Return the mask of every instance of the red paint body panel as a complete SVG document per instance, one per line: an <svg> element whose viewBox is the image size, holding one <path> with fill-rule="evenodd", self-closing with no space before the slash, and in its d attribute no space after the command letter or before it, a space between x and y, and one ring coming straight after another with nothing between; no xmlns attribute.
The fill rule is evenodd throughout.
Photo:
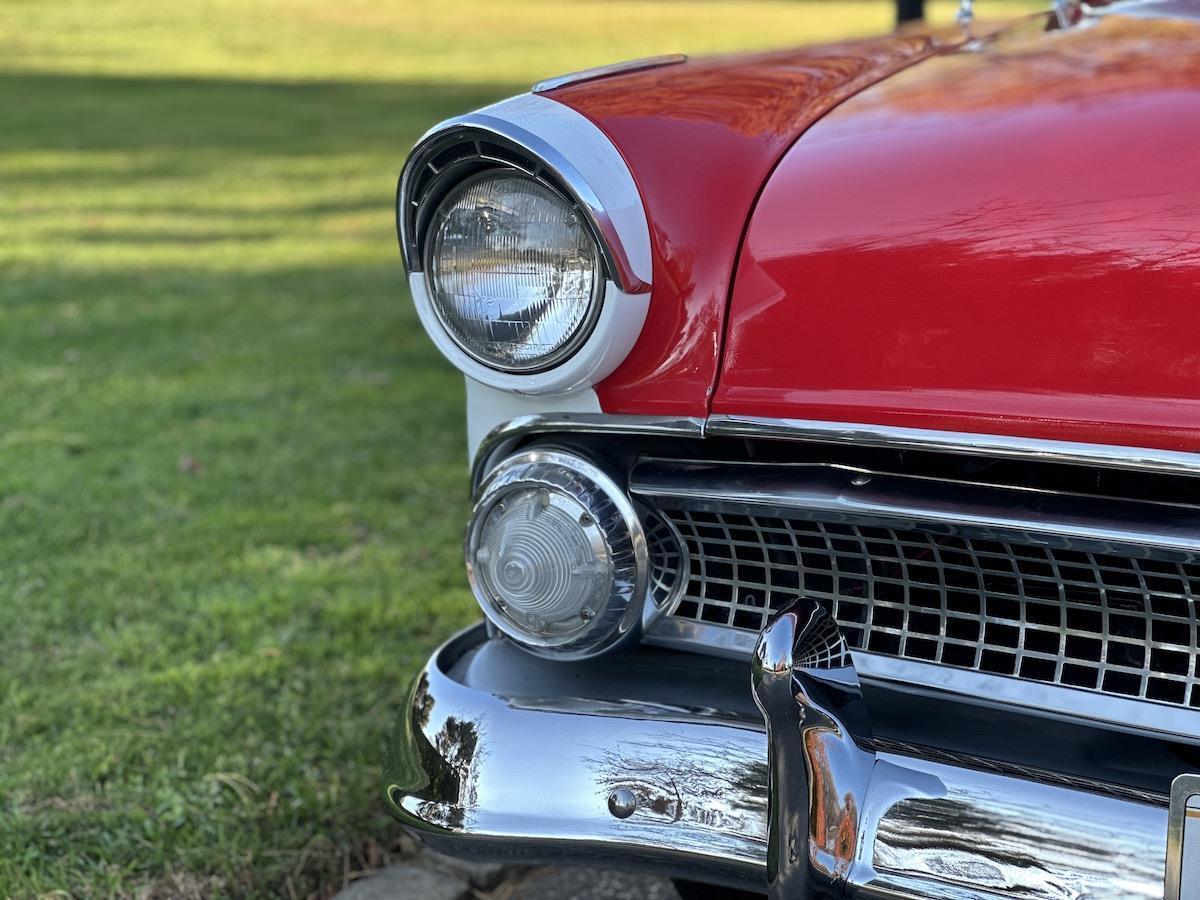
<svg viewBox="0 0 1200 900"><path fill-rule="evenodd" d="M732 294L726 356L711 412L904 426L1186 450L1200 450L1200 23L1113 17L1058 33L1016 28L981 51L940 54L861 93L818 122L787 154L763 191L747 233Z"/></svg>
<svg viewBox="0 0 1200 900"><path fill-rule="evenodd" d="M907 36L756 55L702 60L564 87L546 94L584 114L606 133L629 163L647 208L653 247L653 294L643 334L628 359L596 388L603 410L614 413L706 416L717 375L730 288L739 246L751 208L771 169L803 130L840 100L932 52L938 38Z"/></svg>

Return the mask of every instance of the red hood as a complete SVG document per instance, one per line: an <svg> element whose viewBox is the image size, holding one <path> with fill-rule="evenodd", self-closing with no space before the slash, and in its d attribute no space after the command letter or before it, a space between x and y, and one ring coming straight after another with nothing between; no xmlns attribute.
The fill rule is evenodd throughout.
<svg viewBox="0 0 1200 900"><path fill-rule="evenodd" d="M754 201L773 166L801 133L841 100L933 52L938 39L910 35L757 55L702 60L559 88L547 95L589 117L617 146L637 180L651 225L654 269L651 305L642 335L628 359L596 389L604 410L612 412L702 416L707 413L718 370L725 316L739 244Z"/></svg>
<svg viewBox="0 0 1200 900"><path fill-rule="evenodd" d="M1081 27L1050 33L1027 27L1013 30L980 51L942 54L856 95L820 121L787 153L764 189L745 237L732 296L723 369L711 412L903 426L1193 450L1200 449L1200 23L1112 15Z"/></svg>

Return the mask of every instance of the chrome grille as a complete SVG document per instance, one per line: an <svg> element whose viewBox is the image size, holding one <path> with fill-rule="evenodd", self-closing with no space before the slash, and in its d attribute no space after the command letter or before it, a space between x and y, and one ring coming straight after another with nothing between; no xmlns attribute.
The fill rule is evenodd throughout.
<svg viewBox="0 0 1200 900"><path fill-rule="evenodd" d="M649 512L643 523L647 540L648 553L651 565L649 575L651 600L660 608L668 608L675 603L684 587L683 574L686 570L683 557L685 552L682 539L674 525L657 512Z"/></svg>
<svg viewBox="0 0 1200 900"><path fill-rule="evenodd" d="M1197 600L1200 595L1200 564L976 538L927 531L770 516L660 509L686 543L686 583L673 616L756 633L770 614L800 596L825 600L853 649L1178 706L1200 708L1200 655L1197 651Z"/></svg>

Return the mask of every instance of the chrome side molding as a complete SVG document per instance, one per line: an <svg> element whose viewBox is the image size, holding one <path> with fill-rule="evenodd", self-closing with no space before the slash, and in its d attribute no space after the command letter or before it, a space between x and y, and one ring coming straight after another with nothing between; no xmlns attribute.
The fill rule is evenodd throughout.
<svg viewBox="0 0 1200 900"><path fill-rule="evenodd" d="M472 469L475 484L502 441L538 432L599 433L672 436L696 438L719 437L853 445L886 449L937 452L1056 464L1094 466L1103 468L1200 477L1200 452L1177 451L993 435L849 423L723 415L705 417L608 414L604 413L570 414L523 415L500 425L481 443Z"/></svg>
<svg viewBox="0 0 1200 900"><path fill-rule="evenodd" d="M726 415L712 415L706 420L705 435L757 439L840 443L888 449L943 452L1038 462L1093 466L1184 475L1200 475L1200 452L1177 451L1007 436L852 423Z"/></svg>

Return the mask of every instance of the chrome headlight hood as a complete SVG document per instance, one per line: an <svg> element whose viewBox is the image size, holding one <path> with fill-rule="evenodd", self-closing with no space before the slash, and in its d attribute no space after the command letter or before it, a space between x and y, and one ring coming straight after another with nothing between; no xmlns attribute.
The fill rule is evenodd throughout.
<svg viewBox="0 0 1200 900"><path fill-rule="evenodd" d="M415 304L425 330L444 355L467 376L485 385L524 394L561 394L592 386L612 372L634 346L648 311L652 264L649 224L634 178L613 143L587 117L549 98L524 94L437 125L419 141L402 171L397 194L397 230ZM429 278L424 261L424 244L437 206L450 190L483 171L517 172L547 187L573 208L591 232L602 255L604 286L594 301L588 337L566 358L535 372L504 372L483 364L453 339L431 303Z"/></svg>

